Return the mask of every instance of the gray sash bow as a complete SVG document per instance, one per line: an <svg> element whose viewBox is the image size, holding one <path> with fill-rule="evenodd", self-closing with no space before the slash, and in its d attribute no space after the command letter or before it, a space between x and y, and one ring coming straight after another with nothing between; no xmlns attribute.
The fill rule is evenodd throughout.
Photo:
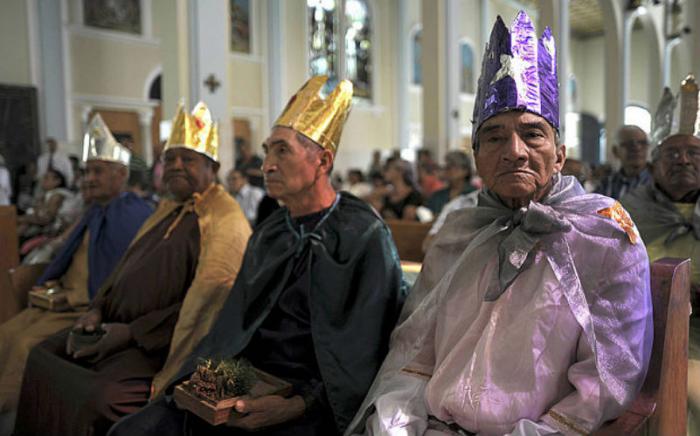
<svg viewBox="0 0 700 436"><path fill-rule="evenodd" d="M531 202L528 206L515 210L506 207L494 193L484 190L480 195L478 205L498 209L502 216L493 223L499 227L498 232L511 232L500 243L498 247L499 259L499 270L497 283L493 283L489 288L484 297L485 301L496 301L519 274L529 266L532 261L534 250L542 236L555 233L568 232L571 228L571 224L555 210L553 206L571 197L585 193L579 183L573 177L562 177L558 174L553 177L553 185L548 195L539 202Z"/></svg>

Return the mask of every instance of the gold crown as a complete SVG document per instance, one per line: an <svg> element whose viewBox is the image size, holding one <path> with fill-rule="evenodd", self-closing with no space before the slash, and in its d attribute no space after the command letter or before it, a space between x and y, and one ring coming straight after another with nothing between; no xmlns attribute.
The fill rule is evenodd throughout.
<svg viewBox="0 0 700 436"><path fill-rule="evenodd" d="M127 148L123 146L115 139L99 113L93 116L89 124L83 140L83 154L82 158L84 162L95 160L101 160L119 163L128 167L130 161L131 153Z"/></svg>
<svg viewBox="0 0 700 436"><path fill-rule="evenodd" d="M191 115L187 113L184 108L184 104L181 102L172 123L171 133L164 147L164 151L175 148L184 148L189 149L204 155L219 163L218 157L219 141L218 126L212 119L211 113L204 102L199 102L194 108Z"/></svg>
<svg viewBox="0 0 700 436"><path fill-rule="evenodd" d="M342 80L326 99L322 98L319 92L327 81L328 76L315 76L308 80L290 100L281 115L275 122L274 126L288 127L302 134L335 154L337 150L343 127L349 113L353 94L353 84L348 80Z"/></svg>

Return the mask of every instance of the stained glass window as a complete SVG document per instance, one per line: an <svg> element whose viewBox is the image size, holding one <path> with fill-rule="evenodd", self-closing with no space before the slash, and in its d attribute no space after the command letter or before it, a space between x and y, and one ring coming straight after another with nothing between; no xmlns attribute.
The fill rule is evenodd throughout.
<svg viewBox="0 0 700 436"><path fill-rule="evenodd" d="M346 77L352 81L354 85L354 95L361 98L371 99L372 95L371 88L371 34L370 17L367 3L363 0L346 0L345 5L346 28L345 37L345 49Z"/></svg>
<svg viewBox="0 0 700 436"><path fill-rule="evenodd" d="M335 12L336 6L335 0L307 0L307 5L310 12L310 62L309 66L311 75L329 75L329 82L337 83L338 79L336 32L338 25L337 16Z"/></svg>
<svg viewBox="0 0 700 436"><path fill-rule="evenodd" d="M354 93L355 97L372 99L372 74L371 67L372 33L369 7L365 0L345 0L345 33L342 41L340 35L340 18L338 8L341 0L307 0L307 5L309 12L310 33L309 50L310 54L309 63L309 71L311 75L329 75L329 80L325 89L330 90L338 83L339 77L346 77L352 81L355 89ZM344 53L345 59L345 72L341 71L339 59Z"/></svg>
<svg viewBox="0 0 700 436"><path fill-rule="evenodd" d="M474 55L473 50L470 44L463 41L460 45L460 92L464 94L474 94Z"/></svg>

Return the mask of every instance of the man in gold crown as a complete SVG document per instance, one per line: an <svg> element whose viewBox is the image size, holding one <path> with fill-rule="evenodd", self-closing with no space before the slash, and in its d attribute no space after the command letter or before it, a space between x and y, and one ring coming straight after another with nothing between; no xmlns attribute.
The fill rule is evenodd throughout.
<svg viewBox="0 0 700 436"><path fill-rule="evenodd" d="M38 282L40 293L52 289L52 297L57 306L51 307L29 307L0 326L0 422L0 434L8 433L14 420L25 363L31 348L50 336L70 327L85 312L90 301L114 268L140 227L152 212L151 207L134 194L124 192L128 176L130 152L115 140L99 114L92 118L85 136L83 159L86 163L86 171L83 183L83 195L87 203L91 203L71 232L53 260L44 271Z"/></svg>
<svg viewBox="0 0 700 436"><path fill-rule="evenodd" d="M103 435L115 421L145 405L153 389L152 380L159 371L167 374L180 367L195 344L206 334L226 297L239 270L250 231L249 225L239 206L215 180L218 167L218 130L206 106L200 102L190 116L180 106L164 153L164 182L172 198L163 200L156 211L144 224L118 265L90 305L89 311L76 322L72 330L52 337L31 351L23 383L15 435ZM84 339L91 337L97 339L92 345Z"/></svg>
<svg viewBox="0 0 700 436"><path fill-rule="evenodd" d="M653 183L639 188L623 197L621 202L630 213L646 243L649 258L652 262L663 257L690 258L692 263L691 298L694 307L690 320L688 375L688 435L700 434L700 325L698 299L700 288L700 199L700 91L694 78L691 74L683 82L678 99L666 88L655 117L652 132L653 145L657 146L652 153L652 171Z"/></svg>
<svg viewBox="0 0 700 436"><path fill-rule="evenodd" d="M257 228L250 239L243 265L227 301L211 332L180 369L161 385L170 386L192 373L199 358L217 356L237 356L246 358L257 368L289 381L294 388L290 397L268 396L236 402L234 409L245 416L222 427L211 427L194 415L178 410L167 397L154 402L140 412L118 423L110 435L174 435L183 433L241 435L254 430L263 435L331 436L344 431L367 391L388 347L389 334L397 318L402 298L400 265L388 228L366 203L347 193L336 193L331 186L329 177L352 97L352 83L343 80L325 100L318 96L326 77L313 77L292 98L264 143L265 156L263 171L269 195L284 202L286 207L276 211Z"/></svg>

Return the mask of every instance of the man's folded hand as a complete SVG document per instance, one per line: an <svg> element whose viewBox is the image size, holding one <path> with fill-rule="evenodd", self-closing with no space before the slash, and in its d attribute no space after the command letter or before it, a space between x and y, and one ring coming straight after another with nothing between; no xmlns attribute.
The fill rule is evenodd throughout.
<svg viewBox="0 0 700 436"><path fill-rule="evenodd" d="M241 399L237 401L234 407L237 412L245 414L245 416L234 420L230 420L226 425L247 430L254 430L287 422L302 416L305 410L305 406L303 398L297 395L288 399L277 395L273 395L252 399Z"/></svg>

